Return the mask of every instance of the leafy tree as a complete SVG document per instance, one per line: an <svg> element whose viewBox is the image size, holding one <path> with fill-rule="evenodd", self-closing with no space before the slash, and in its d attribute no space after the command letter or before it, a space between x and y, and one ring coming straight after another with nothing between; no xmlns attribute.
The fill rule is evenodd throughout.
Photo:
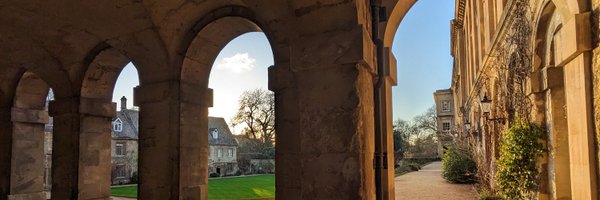
<svg viewBox="0 0 600 200"><path fill-rule="evenodd" d="M269 91L261 89L253 89L255 90L246 91L240 96L238 110L232 121L233 126L244 124L245 126L241 133L251 139L258 139L262 141L262 143L273 143L275 136L275 115L274 94Z"/></svg>
<svg viewBox="0 0 600 200"><path fill-rule="evenodd" d="M404 153L409 150L410 143L409 143L411 135L415 135L416 131L417 133L417 128L409 122L401 119L397 119L393 125L394 148L395 156L396 158L400 159L404 158Z"/></svg>

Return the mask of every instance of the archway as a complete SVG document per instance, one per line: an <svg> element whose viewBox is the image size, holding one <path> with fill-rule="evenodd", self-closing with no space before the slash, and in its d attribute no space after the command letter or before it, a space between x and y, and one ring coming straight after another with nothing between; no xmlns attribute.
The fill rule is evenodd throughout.
<svg viewBox="0 0 600 200"><path fill-rule="evenodd" d="M13 106L11 111L12 131L12 146L11 150L12 154L10 164L11 168L10 173L10 193L9 198L21 198L46 199L46 194L44 191L46 182L44 178L47 158L45 153L48 143L45 142L46 136L45 129L49 119L46 100L50 89L46 82L41 79L33 73L27 71L21 77L17 86Z"/></svg>
<svg viewBox="0 0 600 200"><path fill-rule="evenodd" d="M183 191L183 196L196 195L200 195L202 199L207 197L209 164L208 161L209 154L208 131L208 107L211 107L213 103L213 90L208 88L209 74L217 56L223 47L233 39L245 33L262 31L259 27L252 19L252 14L244 8L233 9L229 8L221 8L213 13L221 13L221 16L215 14L214 18L201 21L196 25L198 32L189 36L190 40L185 51L185 57L183 61L181 75L181 92L194 98L184 98L181 107L181 125L180 129L182 134L182 145L190 147L185 149L190 153L183 154L182 160L187 161L190 167L182 169L195 176L185 179L184 185L192 185L194 186ZM200 156L199 160L196 156ZM199 132L203 134L196 134Z"/></svg>
<svg viewBox="0 0 600 200"><path fill-rule="evenodd" d="M111 193L110 186L114 184L130 183L132 175L137 171L137 155L138 149L137 145L138 135L138 110L128 109L126 98L121 99L121 109L117 110L116 103L112 102L117 80L122 71L131 60L117 49L108 47L99 52L91 61L85 73L81 88L80 109L80 138L79 157L87 162L79 162L79 174L93 174L93 176L85 177L86 181L79 185L78 198L110 198ZM133 92L133 87L128 89Z"/></svg>

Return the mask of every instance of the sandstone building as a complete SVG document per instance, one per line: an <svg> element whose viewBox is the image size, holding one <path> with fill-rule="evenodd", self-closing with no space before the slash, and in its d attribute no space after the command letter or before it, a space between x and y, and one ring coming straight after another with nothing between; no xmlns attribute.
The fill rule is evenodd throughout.
<svg viewBox="0 0 600 200"><path fill-rule="evenodd" d="M478 162L480 176L486 186L494 189L496 182L494 175L497 171L496 161L499 157L499 139L515 117L524 117L547 129L547 154L537 162L542 178L537 198L542 199L598 199L598 183L600 116L600 75L599 20L600 0L456 0L455 19L451 22L452 42L452 52L454 63L451 88L454 95L455 125L461 137L467 138ZM486 112L482 102L491 102L491 111Z"/></svg>
<svg viewBox="0 0 600 200"><path fill-rule="evenodd" d="M135 182L136 177L138 172L138 148L139 130L138 132L139 124L139 111L127 108L127 99L123 96L121 99L120 110L116 112L116 117L112 119L111 142L111 184L125 184Z"/></svg>
<svg viewBox="0 0 600 200"><path fill-rule="evenodd" d="M455 112L454 111L454 106L453 95L452 90L448 89L444 89L442 90L438 90L435 92L433 94L436 107L436 119L438 144L438 155L440 158L443 156L443 152L445 145L453 144L456 132L455 128L454 119Z"/></svg>
<svg viewBox="0 0 600 200"><path fill-rule="evenodd" d="M209 149L208 166L209 164L208 173L217 173L222 176L229 175L234 175L237 171L237 148L238 144L236 140L230 130L229 127L223 118L209 117L208 120L208 141Z"/></svg>

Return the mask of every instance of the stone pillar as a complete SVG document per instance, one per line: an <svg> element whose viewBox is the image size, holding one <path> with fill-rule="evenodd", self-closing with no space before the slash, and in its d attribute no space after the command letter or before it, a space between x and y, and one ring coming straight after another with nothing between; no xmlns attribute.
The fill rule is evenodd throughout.
<svg viewBox="0 0 600 200"><path fill-rule="evenodd" d="M349 30L330 32L303 36L291 42L291 63L279 62L269 69L269 88L275 92L277 141L276 150L276 199L375 199L375 180L373 166L374 143L373 82L373 48L368 32L359 25Z"/></svg>
<svg viewBox="0 0 600 200"><path fill-rule="evenodd" d="M385 125L383 130L384 150L385 148L384 155L388 155L383 159L386 159L387 165L382 172L383 176L383 189L384 195L383 199L388 199L390 200L395 199L394 181L395 175L395 162L393 128L393 112L392 89L397 83L396 60L390 48L384 48L384 70L385 68L384 75L385 79L382 87L384 92L385 97L381 103L383 104L382 117L381 119Z"/></svg>
<svg viewBox="0 0 600 200"><path fill-rule="evenodd" d="M208 199L208 119L208 107L212 107L212 101L213 95L212 89L200 85L181 82L180 121L180 142L180 157L181 161L179 178L180 178L180 192L179 199L204 200Z"/></svg>
<svg viewBox="0 0 600 200"><path fill-rule="evenodd" d="M10 171L12 140L12 132L11 111L11 106L4 104L0 107L0 130L4 130L0 132L0 200L6 200L10 192ZM5 103L1 99L0 102ZM0 95L2 94L0 91Z"/></svg>
<svg viewBox="0 0 600 200"><path fill-rule="evenodd" d="M596 177L597 169L597 162L594 154L595 148L595 137L593 133L592 101L591 82L591 48L590 13L577 14L565 24L563 28L556 34L555 39L558 43L555 55L560 67L564 65L564 76L568 130L569 156L570 163L571 193L573 199L597 199L597 181Z"/></svg>
<svg viewBox="0 0 600 200"><path fill-rule="evenodd" d="M75 98L71 99L64 99L50 102L49 111L54 118L54 122L52 170L52 199L110 199L110 181L111 159L110 155L111 145L111 121L115 114L116 105L108 100L85 98Z"/></svg>
<svg viewBox="0 0 600 200"><path fill-rule="evenodd" d="M34 199L45 199L45 192L43 191L44 163L45 158L44 149L44 127L49 118L46 110L38 110L19 108L12 108L11 115L11 119L13 123L12 151L10 177L10 194L7 199L23 200Z"/></svg>
<svg viewBox="0 0 600 200"><path fill-rule="evenodd" d="M111 142L112 136L111 132L112 126L112 118L116 116L116 104L104 99L81 98L79 109L80 113L79 156L78 199L110 199L111 171Z"/></svg>
<svg viewBox="0 0 600 200"><path fill-rule="evenodd" d="M134 105L140 106L139 149L139 165L140 182L138 190L138 199L207 199L208 146L207 121L208 107L211 102L206 100L211 97L212 92L205 87L195 84L176 81L165 81L136 87L134 91Z"/></svg>
<svg viewBox="0 0 600 200"><path fill-rule="evenodd" d="M567 109L568 128L569 136L568 140L570 149L569 153L571 174L571 190L573 199L597 199L597 185L595 176L596 172L595 159L593 152L595 138L593 134L593 120L591 114L592 109L589 61L589 53L583 53L565 66L565 86Z"/></svg>
<svg viewBox="0 0 600 200"><path fill-rule="evenodd" d="M549 172L549 177L551 188L547 188L554 193L552 199L571 199L569 160L569 149L567 121L564 116L566 116L566 110L563 108L566 106L564 88L563 68L550 66L542 70L544 96L545 100L545 121L549 134L549 138L550 156L548 156L550 169Z"/></svg>

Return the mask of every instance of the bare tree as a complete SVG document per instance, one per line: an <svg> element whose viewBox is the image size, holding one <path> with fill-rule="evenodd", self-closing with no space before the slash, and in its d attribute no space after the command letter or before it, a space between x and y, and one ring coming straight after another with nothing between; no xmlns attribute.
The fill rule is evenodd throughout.
<svg viewBox="0 0 600 200"><path fill-rule="evenodd" d="M255 90L245 91L240 97L238 110L232 121L232 125L235 126L242 124L246 125L242 131L245 136L251 139L259 139L264 143L268 143L272 144L274 142L275 130L274 123L275 125L275 115L274 94L269 91L261 89L253 89Z"/></svg>

